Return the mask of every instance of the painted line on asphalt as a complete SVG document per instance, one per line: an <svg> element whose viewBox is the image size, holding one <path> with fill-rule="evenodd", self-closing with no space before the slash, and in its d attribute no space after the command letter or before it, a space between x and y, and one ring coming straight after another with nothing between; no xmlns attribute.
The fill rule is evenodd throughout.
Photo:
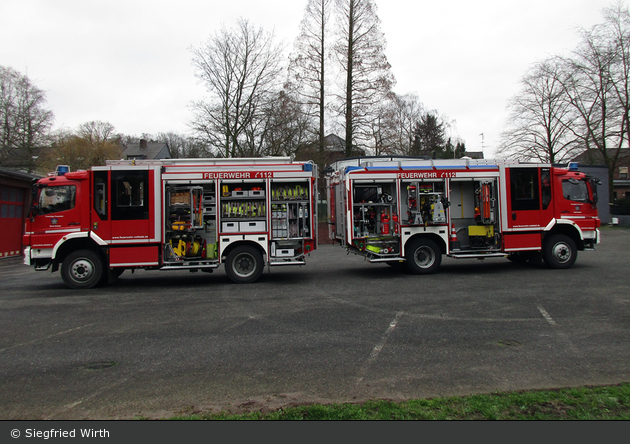
<svg viewBox="0 0 630 444"><path fill-rule="evenodd" d="M548 313L541 305L537 305L538 309L547 322L551 325L560 329L556 331L557 336L563 341L565 342L567 347L575 356L580 357L584 355L582 351L575 345L571 339L565 332L561 331L560 326L556 324L556 323Z"/></svg>
<svg viewBox="0 0 630 444"><path fill-rule="evenodd" d="M359 371L358 374L357 384L361 383L368 371L370 366L375 362L377 358L397 324L404 312L400 310L396 315L394 319L389 325L387 329L381 338L381 339L376 345Z"/></svg>
<svg viewBox="0 0 630 444"><path fill-rule="evenodd" d="M39 342L58 336L65 334L85 328L96 324L94 323L89 324L53 334L40 338L25 342L17 344L1 349L0 348L0 353L11 349L23 346L31 345L35 343Z"/></svg>
<svg viewBox="0 0 630 444"><path fill-rule="evenodd" d="M538 309L542 315L547 321L548 323L552 325L556 325L556 323L548 313L542 306L538 305L537 306Z"/></svg>
<svg viewBox="0 0 630 444"><path fill-rule="evenodd" d="M56 417L61 415L67 411L70 410L86 401L92 400L96 397L102 395L106 391L108 391L127 382L127 377L105 386L91 394L90 394L79 400L63 406L51 415L43 419L46 420L52 420Z"/></svg>

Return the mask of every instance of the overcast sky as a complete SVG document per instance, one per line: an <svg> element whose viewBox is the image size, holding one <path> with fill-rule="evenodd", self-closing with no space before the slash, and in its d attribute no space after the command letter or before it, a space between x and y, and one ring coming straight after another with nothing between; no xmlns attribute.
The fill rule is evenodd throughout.
<svg viewBox="0 0 630 444"><path fill-rule="evenodd" d="M113 124L118 132L129 135L154 134L171 131L187 134L190 117L189 102L204 97L206 91L196 80L191 62L191 47L197 47L222 26L231 27L240 16L274 34L291 50L307 0L146 0L0 0L0 65L13 68L26 75L47 94L48 106L55 115L54 128L74 129L82 123L97 119ZM452 134L465 140L468 151L483 151L487 158L493 156L507 117L506 102L518 91L519 81L530 65L551 55L565 54L574 49L579 40L577 30L602 22L602 9L615 4L616 0L431 0L376 0L382 30L387 41L386 53L397 81L395 91L400 94L416 92L425 106L456 122Z"/></svg>

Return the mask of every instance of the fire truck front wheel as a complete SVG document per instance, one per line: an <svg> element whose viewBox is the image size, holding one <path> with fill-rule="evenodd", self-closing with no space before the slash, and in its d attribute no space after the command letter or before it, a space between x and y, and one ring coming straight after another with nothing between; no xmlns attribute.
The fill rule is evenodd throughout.
<svg viewBox="0 0 630 444"><path fill-rule="evenodd" d="M543 258L545 262L550 268L559 269L563 269L570 268L574 263L577 257L577 248L575 242L568 236L561 234L556 234L547 239L544 246Z"/></svg>
<svg viewBox="0 0 630 444"><path fill-rule="evenodd" d="M235 283L250 283L256 281L263 272L264 266L262 254L255 247L244 245L235 248L228 253L225 266L228 277Z"/></svg>
<svg viewBox="0 0 630 444"><path fill-rule="evenodd" d="M441 264L441 249L435 242L430 239L420 238L412 241L406 250L406 263L413 274L429 274L437 272L438 269Z"/></svg>
<svg viewBox="0 0 630 444"><path fill-rule="evenodd" d="M62 279L67 286L74 289L85 289L94 287L100 282L103 271L103 262L99 254L91 250L80 250L70 253L63 261L61 271Z"/></svg>

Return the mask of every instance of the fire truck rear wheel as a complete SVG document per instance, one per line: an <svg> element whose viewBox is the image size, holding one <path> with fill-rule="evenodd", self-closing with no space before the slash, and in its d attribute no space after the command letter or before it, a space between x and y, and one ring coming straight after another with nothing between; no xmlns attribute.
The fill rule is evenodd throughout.
<svg viewBox="0 0 630 444"><path fill-rule="evenodd" d="M101 280L103 272L103 262L98 253L90 250L80 250L70 253L63 261L61 271L62 279L67 286L74 289L87 289L96 286Z"/></svg>
<svg viewBox="0 0 630 444"><path fill-rule="evenodd" d="M406 263L413 274L429 274L437 272L437 271L441 264L441 251L438 245L432 240L423 238L419 238L411 242L406 251Z"/></svg>
<svg viewBox="0 0 630 444"><path fill-rule="evenodd" d="M239 246L230 251L226 259L226 273L231 280L236 283L250 283L255 281L261 276L264 266L262 254L256 248L249 246Z"/></svg>
<svg viewBox="0 0 630 444"><path fill-rule="evenodd" d="M562 269L570 268L576 260L577 256L577 250L575 242L570 237L560 234L553 235L547 239L544 246L543 258L549 268Z"/></svg>

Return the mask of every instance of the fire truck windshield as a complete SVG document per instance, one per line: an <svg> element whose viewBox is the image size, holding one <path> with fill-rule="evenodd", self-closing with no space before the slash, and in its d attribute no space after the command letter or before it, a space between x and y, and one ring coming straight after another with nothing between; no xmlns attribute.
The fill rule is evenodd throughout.
<svg viewBox="0 0 630 444"><path fill-rule="evenodd" d="M582 202L589 202L589 197L588 189L586 181L582 180L572 179L562 179L563 196L568 200Z"/></svg>
<svg viewBox="0 0 630 444"><path fill-rule="evenodd" d="M48 186L40 190L37 209L37 214L39 215L59 212L69 210L74 208L76 200L76 186L65 185L63 186Z"/></svg>

